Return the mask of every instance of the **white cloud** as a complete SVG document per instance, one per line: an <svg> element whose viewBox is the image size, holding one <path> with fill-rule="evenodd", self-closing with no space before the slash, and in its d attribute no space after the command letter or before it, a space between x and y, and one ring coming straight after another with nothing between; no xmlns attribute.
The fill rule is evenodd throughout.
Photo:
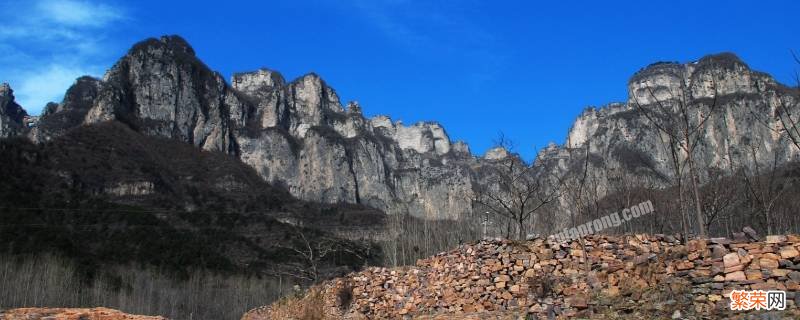
<svg viewBox="0 0 800 320"><path fill-rule="evenodd" d="M49 19L57 23L69 26L77 26L81 27L85 26L96 27L104 26L109 23L124 17L119 9L103 4L96 4L86 1L62 0L43 0L38 2L37 9L42 13L44 18Z"/></svg>
<svg viewBox="0 0 800 320"><path fill-rule="evenodd" d="M60 64L51 64L20 75L20 81L14 89L17 102L29 110L39 110L45 106L47 102L56 101L60 101L64 94L67 88L73 84L78 76L95 73L98 71L85 66L71 66Z"/></svg>
<svg viewBox="0 0 800 320"><path fill-rule="evenodd" d="M65 92L77 77L84 75L100 76L101 68L95 67L99 64L112 64L107 58L109 44L108 34L114 31L118 23L127 19L124 11L120 8L94 1L84 0L40 0L27 3L0 4L0 13L12 10L29 14L12 16L5 23L6 27L0 28L0 82L9 82L14 90L18 101L30 114L38 114L48 101L60 102Z"/></svg>

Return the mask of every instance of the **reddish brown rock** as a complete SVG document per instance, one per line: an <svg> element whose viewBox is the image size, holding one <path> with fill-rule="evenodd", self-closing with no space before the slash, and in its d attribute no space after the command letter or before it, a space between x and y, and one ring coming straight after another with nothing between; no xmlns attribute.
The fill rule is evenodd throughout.
<svg viewBox="0 0 800 320"><path fill-rule="evenodd" d="M572 307L574 307L580 309L584 309L588 307L588 302L586 297L581 295L570 297L567 300L568 304Z"/></svg>
<svg viewBox="0 0 800 320"><path fill-rule="evenodd" d="M800 290L800 272L794 271L797 257L790 257L797 248L794 235L776 239L777 243L728 241L724 239L692 240L686 246L676 241L664 241L665 237L643 235L627 236L591 235L579 241L556 244L539 239L525 242L489 241L463 245L451 251L418 261L416 266L395 269L371 268L323 284L325 310L330 310L330 319L402 318L415 319L479 319L495 313L514 319L527 314L533 318L547 318L552 313L557 318L589 318L617 308L637 308L642 312L659 301L653 301L652 290L667 290L671 292L693 292L691 300L675 308L698 313L697 318L712 318L727 307L723 298L734 288L749 289L758 288ZM352 288L352 302L346 307L337 304L337 293L344 287ZM637 318L664 318L672 315L643 313ZM621 297L632 304L603 304L604 298L614 302ZM247 320L283 319L287 313L274 313L272 318L251 318Z"/></svg>
<svg viewBox="0 0 800 320"><path fill-rule="evenodd" d="M127 314L117 310L99 307L100 308L22 308L0 311L0 319L7 320L39 320L37 319L48 320L166 320L166 318L158 316L144 316Z"/></svg>
<svg viewBox="0 0 800 320"><path fill-rule="evenodd" d="M740 271L736 271L725 275L725 281L743 281L747 280L747 278L744 272Z"/></svg>
<svg viewBox="0 0 800 320"><path fill-rule="evenodd" d="M780 256L784 259L788 259L800 256L800 253L795 247L791 246L785 246L780 249Z"/></svg>
<svg viewBox="0 0 800 320"><path fill-rule="evenodd" d="M759 280L763 279L763 276L761 271L759 270L748 270L745 272L746 278L746 280Z"/></svg>
<svg viewBox="0 0 800 320"><path fill-rule="evenodd" d="M691 261L681 261L676 264L676 269L679 270L688 270L694 268L694 263Z"/></svg>
<svg viewBox="0 0 800 320"><path fill-rule="evenodd" d="M786 242L787 241L787 237L782 235L767 235L766 238L765 242L768 243L773 244Z"/></svg>
<svg viewBox="0 0 800 320"><path fill-rule="evenodd" d="M739 255L738 253L729 253L725 255L724 254L723 260L725 269L726 268L728 268L737 266L741 264L740 260Z"/></svg>
<svg viewBox="0 0 800 320"><path fill-rule="evenodd" d="M777 260L766 258L762 258L760 259L759 260L759 264L762 269L766 269L768 270L775 269L779 267L779 264Z"/></svg>

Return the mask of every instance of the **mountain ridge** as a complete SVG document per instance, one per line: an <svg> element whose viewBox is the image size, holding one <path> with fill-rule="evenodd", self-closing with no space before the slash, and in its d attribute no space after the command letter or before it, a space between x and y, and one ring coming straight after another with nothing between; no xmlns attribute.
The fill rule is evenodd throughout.
<svg viewBox="0 0 800 320"><path fill-rule="evenodd" d="M229 82L198 59L188 42L178 36L166 36L158 39L150 38L134 45L97 84L97 93L86 89L80 99L66 99L52 112L46 113L29 135L34 141L44 141L75 124L50 125L65 109L80 114L85 111L84 124L113 120L120 121L145 134L177 139L206 150L218 150L238 158L253 168L267 182L283 186L298 198L326 203L355 203L367 205L391 214L402 213L430 219L455 219L473 214L472 200L476 188L487 181L477 173L491 167L498 153L490 152L483 156L473 155L465 142L451 141L444 127L435 121L421 121L409 126L385 116L364 117L357 101L343 106L337 93L316 73L311 72L287 82L280 73L267 68L235 73ZM666 157L657 140L658 135L646 129L647 120L633 105L653 105L659 100L667 100L683 82L697 98L726 97L724 111L729 114L733 104L739 109L714 125L715 136L705 137L702 161L711 167L720 166L720 159L712 159L709 151L736 132L719 135L732 119L771 149L784 145L746 115L746 108L770 109L768 102L742 106L740 96L751 100L790 96L796 92L763 73L752 70L733 53L708 55L691 63L655 63L641 69L629 79L629 101L584 110L576 118L564 143L543 149L536 161L538 169L566 176L566 158L575 150L583 148L589 139L599 143L590 146L593 156L610 159L603 166L623 167L622 161L615 159L613 150L629 149L638 157L653 162L655 176L670 177L668 167L659 164ZM787 161L797 155L789 147L780 156ZM72 100L93 101L88 109ZM766 161L765 151L749 164ZM708 82L713 81L716 87L710 88Z"/></svg>

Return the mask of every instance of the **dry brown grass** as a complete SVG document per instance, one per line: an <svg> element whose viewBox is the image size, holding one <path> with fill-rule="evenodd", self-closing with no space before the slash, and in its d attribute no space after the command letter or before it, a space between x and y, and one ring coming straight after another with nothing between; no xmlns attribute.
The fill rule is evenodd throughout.
<svg viewBox="0 0 800 320"><path fill-rule="evenodd" d="M319 287L311 287L305 294L288 297L282 299L272 305L260 315L246 315L242 319L253 320L283 319L290 320L327 320L338 319L338 317L333 317L329 315L325 315L324 309L325 303L323 290Z"/></svg>

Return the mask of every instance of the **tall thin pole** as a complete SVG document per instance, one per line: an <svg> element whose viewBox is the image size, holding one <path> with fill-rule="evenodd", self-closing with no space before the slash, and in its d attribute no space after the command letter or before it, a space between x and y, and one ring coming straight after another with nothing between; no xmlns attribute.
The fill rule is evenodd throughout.
<svg viewBox="0 0 800 320"><path fill-rule="evenodd" d="M487 239L487 231L488 217L489 213L487 210L485 213L486 215L483 220L483 239Z"/></svg>

